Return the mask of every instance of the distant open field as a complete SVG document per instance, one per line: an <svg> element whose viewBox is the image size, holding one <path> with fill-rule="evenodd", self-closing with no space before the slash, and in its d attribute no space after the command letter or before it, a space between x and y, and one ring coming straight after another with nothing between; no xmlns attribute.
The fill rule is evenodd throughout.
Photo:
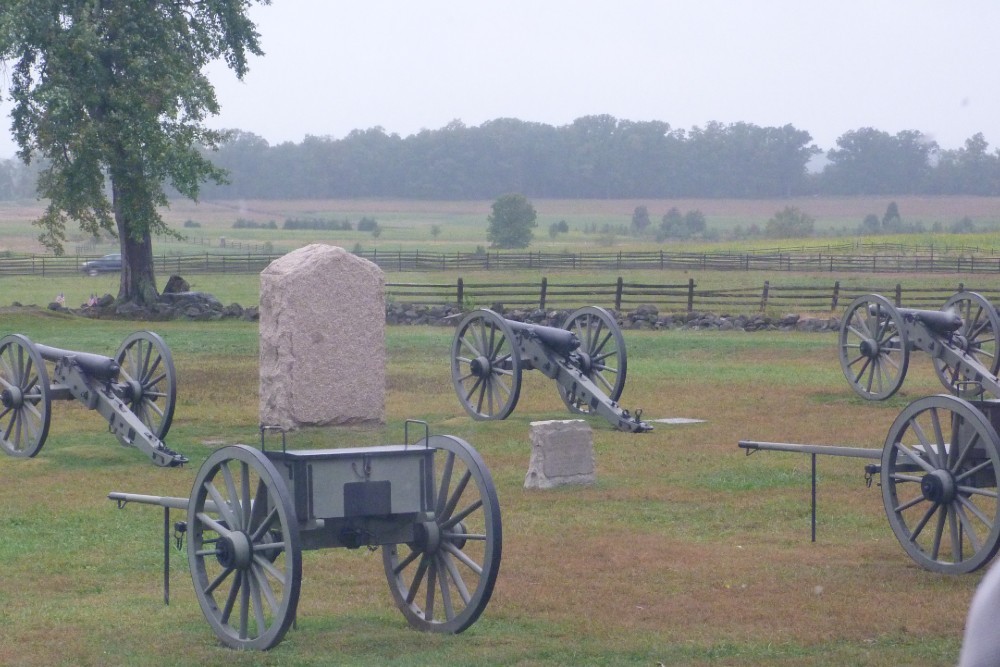
<svg viewBox="0 0 1000 667"><path fill-rule="evenodd" d="M207 247L218 247L220 237L246 244L270 244L279 252L317 241L367 249L426 248L441 251L473 251L478 245L487 246L486 227L492 201L347 200L215 201L197 204L179 199L162 213L172 227L188 237L187 241L157 240L157 252L203 252ZM872 214L881 218L890 202L896 202L904 222L922 222L928 229L937 221L946 228L967 216L981 232L959 236L951 242L1000 246L1000 198L966 197L855 197L757 200L532 200L539 217L532 250L560 251L612 246L624 248L677 247L720 247L707 243L665 244L619 235L586 232L595 228L629 226L635 206L646 205L654 225L674 206L682 212L699 209L705 216L708 228L724 235L754 225L762 229L775 213L787 206L796 207L816 219L816 240L759 240L741 243L740 247L812 243L821 244L858 239L857 230L865 216ZM43 211L37 202L0 203L0 250L35 253L45 252L36 240L37 230L29 223ZM286 219L314 219L348 221L355 225L363 217L373 217L383 230L377 238L367 231L289 231L280 229ZM903 243L947 243L945 235L908 235ZM278 229L234 229L237 219L261 225L274 222ZM88 240L79 232L69 228L68 253ZM570 232L550 239L549 225L565 220ZM96 255L111 245L87 250ZM899 240L893 237L870 237L876 240Z"/></svg>

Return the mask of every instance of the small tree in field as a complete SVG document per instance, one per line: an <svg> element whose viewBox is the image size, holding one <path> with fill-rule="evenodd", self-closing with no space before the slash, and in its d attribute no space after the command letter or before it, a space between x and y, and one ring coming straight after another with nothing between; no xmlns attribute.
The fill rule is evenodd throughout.
<svg viewBox="0 0 1000 667"><path fill-rule="evenodd" d="M807 237L813 234L815 219L795 207L786 206L767 222L765 229L765 235L770 238L788 238Z"/></svg>
<svg viewBox="0 0 1000 667"><path fill-rule="evenodd" d="M537 225L537 215L533 205L521 194L507 194L497 199L492 206L492 211L488 218L488 226L487 237L493 247L502 248L524 248L529 246L533 237L533 230Z"/></svg>

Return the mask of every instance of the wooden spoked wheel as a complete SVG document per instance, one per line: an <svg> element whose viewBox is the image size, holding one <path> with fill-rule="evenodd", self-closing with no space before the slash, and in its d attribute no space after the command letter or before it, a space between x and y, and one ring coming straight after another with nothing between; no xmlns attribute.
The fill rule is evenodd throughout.
<svg viewBox="0 0 1000 667"><path fill-rule="evenodd" d="M905 408L892 425L883 448L880 473L884 507L894 534L912 559L928 570L951 574L972 572L987 563L995 554L1000 544L1000 523L998 515L997 480L1000 469L1000 437L983 412L961 398L939 395L918 399Z"/></svg>
<svg viewBox="0 0 1000 667"><path fill-rule="evenodd" d="M199 470L188 505L188 558L196 595L206 618L219 639L231 648L267 650L280 642L294 620L302 579L301 547L298 524L286 485L273 465L260 451L243 445L223 447L212 453Z"/></svg>
<svg viewBox="0 0 1000 667"><path fill-rule="evenodd" d="M956 346L989 370L995 377L1000 366L1000 348L996 339L1000 333L1000 317L987 299L975 292L961 292L950 297L944 305L943 310L954 310L962 319L962 327L951 336L950 344ZM955 395L965 398L975 398L983 393L982 386L942 359L935 357L933 363L938 377L946 389Z"/></svg>
<svg viewBox="0 0 1000 667"><path fill-rule="evenodd" d="M451 361L451 374L453 385L460 401L467 412L476 420L503 420L512 412L518 401L521 382L521 361L512 330L503 318L490 310L483 309L471 312L459 323L453 343Z"/></svg>
<svg viewBox="0 0 1000 667"><path fill-rule="evenodd" d="M393 598L411 626L421 630L451 633L461 632L475 622L489 602L500 567L502 540L500 511L493 480L480 455L466 441L450 436L432 436L427 444L435 450L431 508L415 526L415 538L412 543L383 546L383 558L385 571Z"/></svg>
<svg viewBox="0 0 1000 667"><path fill-rule="evenodd" d="M842 319L839 334L839 357L844 374L853 390L865 400L884 400L893 395L900 387L905 377L909 358L909 347L901 316L895 307L885 298L875 293L859 297L851 303Z"/></svg>
<svg viewBox="0 0 1000 667"><path fill-rule="evenodd" d="M618 401L625 386L627 367L627 356L624 339L615 318L606 310L600 307L588 306L569 314L563 328L574 333L581 342L580 347L572 353L577 361L577 367L609 397L611 401ZM590 414L591 407L560 385L557 385L560 396L570 411L582 414Z"/></svg>
<svg viewBox="0 0 1000 667"><path fill-rule="evenodd" d="M141 331L132 334L125 339L114 357L121 369L119 387L121 397L132 411L151 431L159 439L165 438L171 424L175 406L177 389L176 374L169 348L158 334L147 331Z"/></svg>
<svg viewBox="0 0 1000 667"><path fill-rule="evenodd" d="M0 445L8 455L21 458L33 457L39 452L47 437L51 414L51 399L48 375L44 360L28 338L19 334L11 334L0 339Z"/></svg>

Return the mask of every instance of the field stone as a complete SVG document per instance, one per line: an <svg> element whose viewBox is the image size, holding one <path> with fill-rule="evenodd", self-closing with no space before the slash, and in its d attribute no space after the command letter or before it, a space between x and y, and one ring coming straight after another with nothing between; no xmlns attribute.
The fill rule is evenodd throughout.
<svg viewBox="0 0 1000 667"><path fill-rule="evenodd" d="M260 423L290 430L298 427L374 423L385 423L386 374L384 273L377 265L336 246L313 244L294 251L272 262L261 274L259 319L260 341Z"/></svg>
<svg viewBox="0 0 1000 667"><path fill-rule="evenodd" d="M596 472L592 429L585 420L549 420L530 423L531 452L528 470L523 487L545 489L568 484L586 485L596 483Z"/></svg>

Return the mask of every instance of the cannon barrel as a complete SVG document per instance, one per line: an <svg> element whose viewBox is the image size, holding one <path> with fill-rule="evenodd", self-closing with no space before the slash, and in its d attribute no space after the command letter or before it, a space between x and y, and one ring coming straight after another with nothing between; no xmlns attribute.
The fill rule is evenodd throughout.
<svg viewBox="0 0 1000 667"><path fill-rule="evenodd" d="M101 355L62 349L35 343L34 346L42 357L48 361L57 362L66 358L71 358L88 375L107 381L116 381L119 375L120 366L114 359Z"/></svg>
<svg viewBox="0 0 1000 667"><path fill-rule="evenodd" d="M574 332L567 330L548 326L526 323L505 319L508 326L515 332L522 335L531 335L535 336L546 345L561 354L567 355L580 347L581 342Z"/></svg>
<svg viewBox="0 0 1000 667"><path fill-rule="evenodd" d="M920 322L936 333L946 335L962 329L963 321L960 315L952 310L928 310L904 308L897 308L897 310L904 319Z"/></svg>

